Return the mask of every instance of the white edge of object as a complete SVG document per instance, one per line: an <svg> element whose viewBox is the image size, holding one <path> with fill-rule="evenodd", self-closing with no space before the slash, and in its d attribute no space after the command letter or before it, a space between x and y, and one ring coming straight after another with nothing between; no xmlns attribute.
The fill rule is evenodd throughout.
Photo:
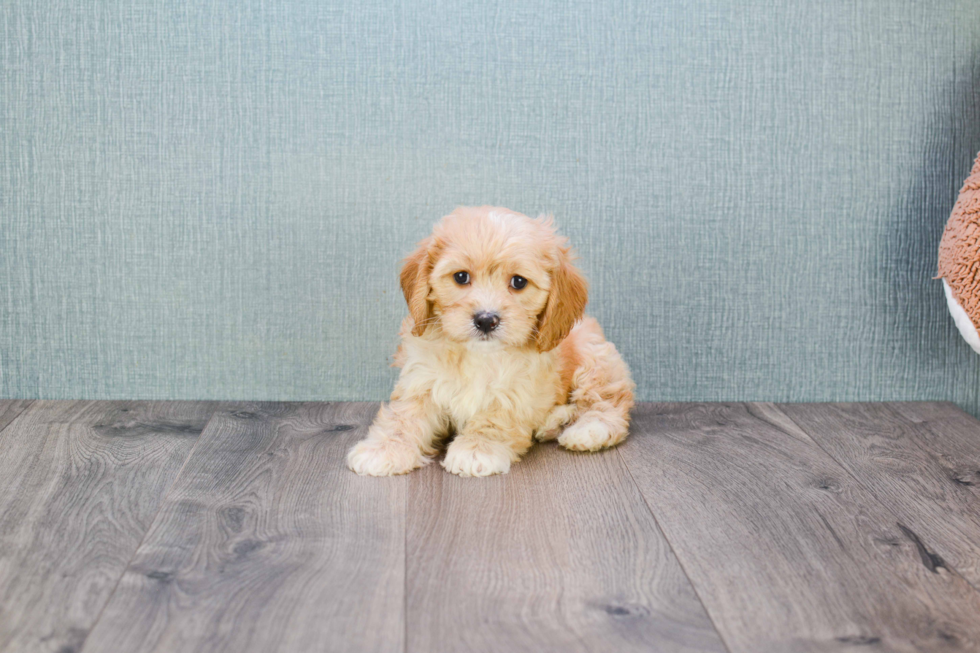
<svg viewBox="0 0 980 653"><path fill-rule="evenodd" d="M949 310L961 335L976 353L980 353L980 335L972 321L954 296L946 280L942 279L945 294Z"/></svg>

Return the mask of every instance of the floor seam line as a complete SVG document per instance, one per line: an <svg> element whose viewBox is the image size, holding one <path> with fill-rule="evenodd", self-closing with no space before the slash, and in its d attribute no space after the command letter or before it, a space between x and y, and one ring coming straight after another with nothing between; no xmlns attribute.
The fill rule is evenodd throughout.
<svg viewBox="0 0 980 653"><path fill-rule="evenodd" d="M905 417L900 413L892 408L888 403L884 403L883 408L890 414L903 423L907 425L913 430L926 429L936 435L928 426L928 422L924 423L915 423ZM941 467L935 454L920 443L917 439L912 438L908 438L911 442L912 446L923 452L925 455L939 467ZM962 578L971 587L976 591L980 593L980 587L975 585L954 567L949 569Z"/></svg>
<svg viewBox="0 0 980 653"><path fill-rule="evenodd" d="M38 400L32 400L28 400L27 404L21 408L9 422L0 429L0 436L24 415L26 414L31 407L33 407Z"/></svg>
<svg viewBox="0 0 980 653"><path fill-rule="evenodd" d="M816 447L835 463L849 476L868 492L884 509L889 514L896 520L896 524L901 525L902 519L893 509L880 498L877 491L858 478L856 474L822 446L816 438L796 420L780 409L778 404L772 404L784 415L805 432L811 439ZM946 567L950 572L963 580L974 591L980 593L980 588L975 587L956 567ZM912 423L889 409L886 402L870 402L882 404L887 411L908 425Z"/></svg>
<svg viewBox="0 0 980 653"><path fill-rule="evenodd" d="M215 401L215 408L211 413L173 480L161 497L160 504L150 520L147 528L123 569L100 611L98 615L86 632L85 637L80 648L78 649L79 653L84 653L91 634L99 623L129 568L146 539L161 512L166 501L196 450L204 434L218 412L221 404Z"/></svg>
<svg viewBox="0 0 980 653"><path fill-rule="evenodd" d="M403 645L402 649L403 653L408 653L408 574L408 560L407 551L408 529L409 491L411 486L410 479L405 475L405 488L403 498L403 616Z"/></svg>
<svg viewBox="0 0 980 653"><path fill-rule="evenodd" d="M635 480L628 463L620 448L616 446L616 451L634 488L640 496L655 525L667 544L670 551L689 584L717 636L727 652L732 653L732 650L706 605L698 589L687 570L684 566L673 544L670 540L644 494Z"/></svg>

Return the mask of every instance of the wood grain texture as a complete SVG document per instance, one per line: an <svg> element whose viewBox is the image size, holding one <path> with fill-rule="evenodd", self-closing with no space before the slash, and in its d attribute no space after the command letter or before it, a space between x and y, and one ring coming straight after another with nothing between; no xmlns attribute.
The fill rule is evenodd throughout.
<svg viewBox="0 0 980 653"><path fill-rule="evenodd" d="M508 475L481 479L461 479L433 465L411 475L407 539L407 650L411 652L476 651L724 651L724 647L615 450L594 454L573 454L550 444L535 447Z"/></svg>
<svg viewBox="0 0 980 653"><path fill-rule="evenodd" d="M930 543L945 565L957 571L980 589L980 423L950 403L905 403L901 404L813 404L785 405L780 407L826 451L865 486L909 527Z"/></svg>
<svg viewBox="0 0 980 653"><path fill-rule="evenodd" d="M32 400L0 400L0 432L32 403Z"/></svg>
<svg viewBox="0 0 980 653"><path fill-rule="evenodd" d="M0 626L0 652L77 652L144 536L164 496L212 412L212 404L195 402L64 402L38 401L0 433Z"/></svg>
<svg viewBox="0 0 980 653"><path fill-rule="evenodd" d="M172 489L85 648L85 653L139 651L206 652L397 651L403 647L404 519L406 478L362 478L344 467L344 452L365 433L378 404L246 404L216 413Z"/></svg>
<svg viewBox="0 0 980 653"><path fill-rule="evenodd" d="M980 595L960 576L933 562L931 541L905 526L822 450L769 417L770 407L736 404L643 404L635 410L633 436L619 449L730 650L734 652L869 650L910 651L964 651L980 649Z"/></svg>

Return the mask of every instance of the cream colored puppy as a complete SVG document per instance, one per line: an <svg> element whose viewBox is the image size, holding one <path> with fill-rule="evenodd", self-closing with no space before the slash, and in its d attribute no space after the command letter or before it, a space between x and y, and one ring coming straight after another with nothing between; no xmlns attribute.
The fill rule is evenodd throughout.
<svg viewBox="0 0 980 653"><path fill-rule="evenodd" d="M505 473L538 440L558 439L560 445L575 451L593 451L618 444L627 436L634 386L628 369L613 344L607 342L597 321L582 314L587 301L587 282L573 265L565 239L556 235L550 217L534 219L499 207L459 208L441 220L404 263L400 281L410 313L403 322L394 364L403 370L388 404L381 407L365 439L348 452L348 466L357 473L380 476L406 473L432 461L442 438L455 432L442 464L446 470L466 477Z"/></svg>

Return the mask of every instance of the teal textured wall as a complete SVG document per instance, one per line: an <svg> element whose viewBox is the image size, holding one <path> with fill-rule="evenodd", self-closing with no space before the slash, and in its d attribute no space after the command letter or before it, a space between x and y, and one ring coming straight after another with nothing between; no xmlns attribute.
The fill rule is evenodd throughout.
<svg viewBox="0 0 980 653"><path fill-rule="evenodd" d="M0 12L0 397L380 399L390 390L395 372L388 367L403 306L397 284L397 262L438 218L458 204L500 204L528 213L552 212L576 246L592 283L591 307L635 371L642 400L775 400L952 399L976 413L980 407L980 359L958 338L933 273L941 229L980 141L980 3L970 0L825 0L690 0L594 2L260 2L8 0Z"/></svg>

